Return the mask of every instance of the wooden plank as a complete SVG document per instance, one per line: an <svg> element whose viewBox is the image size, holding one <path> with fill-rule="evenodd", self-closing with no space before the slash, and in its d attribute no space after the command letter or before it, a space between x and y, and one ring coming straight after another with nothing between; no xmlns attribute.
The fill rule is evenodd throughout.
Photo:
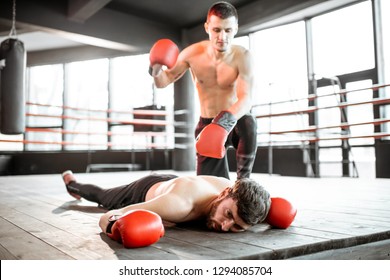
<svg viewBox="0 0 390 280"><path fill-rule="evenodd" d="M17 209L24 209L21 211L10 209L3 209L0 206L0 216L6 217L14 223L26 231L33 233L34 236L61 250L76 259L115 259L119 258L126 259L138 259L140 256L133 251L131 252L115 241L112 240L100 232L98 225L98 218L83 214L72 210L52 215L46 215L51 212L51 207L31 201L27 203L24 199L21 199ZM153 255L154 257L168 259L175 257L150 246L147 250L149 256Z"/></svg>
<svg viewBox="0 0 390 280"><path fill-rule="evenodd" d="M57 249L74 259L99 259L103 257L95 250L96 248L98 252L99 247L91 244L89 239L80 238L79 236L75 236L61 229L49 224L48 222L41 221L33 217L9 208L6 214L3 208L0 208L1 216L6 217L6 219L10 221L16 226L26 232L30 232L33 238L44 241L44 242L52 247ZM17 239L12 235L8 235L9 239L17 243ZM94 247L93 252L88 249L90 246ZM57 259L63 259L65 258L57 257ZM46 219L43 216L42 219ZM48 259L52 259L49 256Z"/></svg>
<svg viewBox="0 0 390 280"><path fill-rule="evenodd" d="M263 247L269 249L267 254L258 255L258 259L283 259L302 254L312 250L325 250L326 248L330 248L332 239L326 239L315 236L309 236L297 234L291 234L289 231L276 229L269 229L260 235L251 232L247 232L244 234L227 233L229 239L240 242Z"/></svg>
<svg viewBox="0 0 390 280"><path fill-rule="evenodd" d="M187 235L185 234L180 237L170 238L173 229L167 229L166 236L158 243L150 247L146 248L128 250L123 248L118 244L104 235L99 235L102 240L110 244L110 248L114 249L116 257L121 258L134 259L174 259L178 258L183 259L204 258L217 259L221 258L222 253L214 248L208 248L202 245L195 244L192 240L192 233L187 230ZM94 245L93 253L96 255L86 256L77 251L76 255L72 250L72 246L80 247L84 250L90 245L87 243L80 244L80 239L74 240L73 234L84 239L89 235L94 235L101 230L97 228L97 217L94 218L92 226L89 220L87 221L83 215L73 210L61 212L57 211L61 217L46 217L45 222L57 228L67 231L62 234L66 236L66 241L59 237L59 240L52 240L52 238L58 239L58 235L52 236L45 236L41 233L35 233L41 238L46 240L55 246L67 252L78 259L85 259L96 258L94 259L107 258L95 254L101 251ZM30 200L28 196L18 200L20 204L15 207L19 209L23 207L25 212L35 217L42 217L46 215L45 212L51 212L51 207L45 210L47 206L34 200ZM74 224L81 224L84 226L75 228ZM68 240L72 240L70 245L66 245ZM90 226L89 230L85 228L86 224ZM58 219L64 217L69 219L64 220ZM65 234L71 231L71 236ZM222 255L230 256L226 252ZM226 243L226 240L221 240L222 243ZM26 228L26 230L34 230L31 228ZM44 231L52 231L49 228ZM35 228L40 225L34 225ZM17 221L21 223L24 221Z"/></svg>
<svg viewBox="0 0 390 280"><path fill-rule="evenodd" d="M180 249L176 248L175 251L179 250L187 255L192 255L192 259L196 256L209 259L237 259L247 257L250 255L258 255L270 251L268 249L241 242L237 242L226 237L226 233L216 233L199 226L200 227L180 228L178 227L172 228L167 231L167 237L181 242L185 244L184 248ZM193 247L190 251L185 252L185 248L189 246ZM257 234L261 237L261 231ZM169 251L169 247L164 249Z"/></svg>
<svg viewBox="0 0 390 280"><path fill-rule="evenodd" d="M345 178L341 179L329 178L320 179L271 176L260 174L253 174L253 178L258 180L270 190L272 196L281 196L290 199L298 208L298 214L292 226L286 230L271 229L268 225L263 224L257 225L244 233L217 233L195 225L181 225L166 229L166 235L157 243L145 248L127 249L100 232L98 225L98 219L105 210L98 208L96 204L84 200L76 201L67 194L60 175L37 175L0 177L0 217L38 244L44 244L71 258L78 259L263 259L283 259L304 256L323 251L337 251L341 248L355 246L367 243L390 239L390 197L389 180L378 180L368 181ZM121 172L110 173L76 174L76 178L81 181L95 183L107 188L128 183L150 173L149 171ZM28 258L27 254L19 256L13 252L22 250L18 244L18 237L3 231L0 235L0 256L7 258ZM35 250L31 254L43 258L33 245L29 250ZM167 170L160 173L174 173L185 175L192 172L180 173ZM9 251L9 246L16 246L13 250ZM3 245L2 238L7 241Z"/></svg>
<svg viewBox="0 0 390 280"><path fill-rule="evenodd" d="M353 235L361 235L372 234L380 232L390 232L390 227L388 222L375 221L366 219L364 220L358 217L350 215L333 214L329 213L324 213L320 211L315 211L313 214L308 211L300 215L305 214L307 215L302 218L297 218L294 222L294 226L299 227L318 230L323 230L340 234Z"/></svg>
<svg viewBox="0 0 390 280"><path fill-rule="evenodd" d="M390 260L390 240L384 240L382 241L374 242L362 245L345 248L333 250L329 250L313 254L305 255L293 258L291 259L300 260Z"/></svg>
<svg viewBox="0 0 390 280"><path fill-rule="evenodd" d="M22 199L18 199L12 203L13 199L12 197L7 199L8 202L13 204L18 203L13 206L18 209L23 208L31 215L39 217L47 216L47 213L52 213L60 215L60 217L68 217L71 219L61 220L56 217L47 217L45 222L51 224L56 227L64 229L66 231L71 231L74 236L76 234L80 237L85 237L89 235L96 235L98 232L101 240L94 240L98 242L104 241L113 250L115 255L107 257L110 258L112 257L122 259L177 259L177 256L153 247L134 249L126 249L120 244L112 240L103 234L100 233L100 229L97 225L98 218L104 210L97 207L95 203L88 202L83 200L82 202L76 201L71 201L60 204L63 202L44 195L39 197L39 199L33 199L34 194L28 192ZM88 215L94 218L91 226L90 221L85 221L84 215ZM76 224L81 225L82 223L83 227L74 228ZM90 228L88 231L85 227L85 224L89 224ZM64 197L71 199L69 195L65 193ZM35 206L30 205L36 203L38 204ZM96 253L96 248L92 248ZM58 207L53 207L57 205L61 205ZM31 209L26 209L30 207L31 206Z"/></svg>
<svg viewBox="0 0 390 280"><path fill-rule="evenodd" d="M3 218L0 218L0 241L1 247L5 249L8 253L4 257L4 259L14 259L37 260L46 260L55 259L68 260L72 259L71 257L52 246L39 239L35 238L32 234L16 226L12 223L8 221Z"/></svg>
<svg viewBox="0 0 390 280"><path fill-rule="evenodd" d="M17 258L10 252L4 247L1 244L0 247L0 260L17 260Z"/></svg>

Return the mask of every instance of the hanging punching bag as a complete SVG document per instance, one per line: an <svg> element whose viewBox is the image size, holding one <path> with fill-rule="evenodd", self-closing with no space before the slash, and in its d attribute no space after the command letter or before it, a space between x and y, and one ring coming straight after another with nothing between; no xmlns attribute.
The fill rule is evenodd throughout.
<svg viewBox="0 0 390 280"><path fill-rule="evenodd" d="M0 117L0 132L4 134L20 134L24 132L25 128L25 95L24 91L25 87L26 55L23 42L13 38L9 38L2 42L0 48L0 60L3 60L3 66L1 72L0 108L1 112Z"/></svg>

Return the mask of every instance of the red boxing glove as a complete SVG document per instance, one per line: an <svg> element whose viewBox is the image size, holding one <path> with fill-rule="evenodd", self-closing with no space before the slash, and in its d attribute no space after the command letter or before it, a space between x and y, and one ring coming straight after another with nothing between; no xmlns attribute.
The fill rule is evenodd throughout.
<svg viewBox="0 0 390 280"><path fill-rule="evenodd" d="M230 132L234 127L236 125L237 121L233 114L228 111L221 111L213 120L211 124L208 125L201 131L196 140L196 149L199 154L203 156L222 159L225 155L226 151L225 147L225 143Z"/></svg>
<svg viewBox="0 0 390 280"><path fill-rule="evenodd" d="M156 72L153 66L156 66L157 70L160 70L162 65L166 66L171 69L175 64L179 54L179 49L176 44L172 41L168 39L159 39L153 46L150 51L149 57L150 61L149 73L153 76Z"/></svg>
<svg viewBox="0 0 390 280"><path fill-rule="evenodd" d="M297 209L287 200L283 198L277 197L273 197L275 198L271 198L271 204L269 212L265 221L272 226L277 228L284 229L288 228L290 226L294 219L297 213Z"/></svg>
<svg viewBox="0 0 390 280"><path fill-rule="evenodd" d="M161 217L155 213L147 210L132 210L127 213L113 223L111 229L107 228L107 235L111 238L119 242L123 243L124 247L128 248L132 248L143 247L148 246L156 242L163 236L165 232L164 227L162 223Z"/></svg>

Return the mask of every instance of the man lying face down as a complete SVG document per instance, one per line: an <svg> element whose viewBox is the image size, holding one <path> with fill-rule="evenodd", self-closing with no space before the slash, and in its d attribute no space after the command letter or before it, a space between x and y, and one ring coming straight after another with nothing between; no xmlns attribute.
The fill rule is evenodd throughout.
<svg viewBox="0 0 390 280"><path fill-rule="evenodd" d="M221 231L242 232L254 225L265 220L269 211L271 202L270 195L267 191L253 179L245 178L239 179L233 182L225 178L205 175L197 176L184 176L180 177L173 175L152 173L127 185L107 189L91 184L83 184L76 181L75 177L71 171L66 171L62 176L69 194L78 199L83 198L96 203L109 210L100 217L99 225L104 233L110 234L113 223L131 210L146 210L158 214L164 222L173 223L178 223L203 220L210 230Z"/></svg>

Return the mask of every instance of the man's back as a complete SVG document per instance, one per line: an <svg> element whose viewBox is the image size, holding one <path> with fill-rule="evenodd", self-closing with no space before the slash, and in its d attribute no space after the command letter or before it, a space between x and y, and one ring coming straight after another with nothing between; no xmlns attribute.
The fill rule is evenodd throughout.
<svg viewBox="0 0 390 280"><path fill-rule="evenodd" d="M159 183L152 187L149 191L146 198L146 203L156 201L160 205L159 209L164 208L165 211L170 212L175 212L175 216L180 217L180 219L174 221L169 219L166 219L175 222L183 222L201 218L208 213L211 203L221 194L223 190L234 185L231 181L223 177L207 176L186 176Z"/></svg>
<svg viewBox="0 0 390 280"><path fill-rule="evenodd" d="M218 194L227 187L232 187L232 182L228 179L221 177L209 176L203 175L205 176L187 176L175 178L168 181L162 182L156 185L156 187L150 189L146 200L149 200L161 195L169 193L175 193L181 196L182 195L186 197L193 197L194 199L199 196L209 196L213 195Z"/></svg>

